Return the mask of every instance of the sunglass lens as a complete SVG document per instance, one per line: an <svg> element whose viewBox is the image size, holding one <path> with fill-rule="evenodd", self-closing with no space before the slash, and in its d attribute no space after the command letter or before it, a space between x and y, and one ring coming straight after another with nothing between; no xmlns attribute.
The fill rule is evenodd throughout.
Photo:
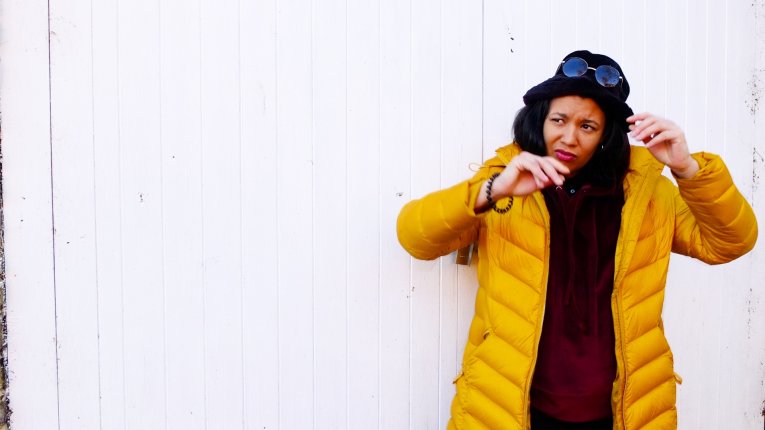
<svg viewBox="0 0 765 430"><path fill-rule="evenodd" d="M595 78L602 86L607 87L614 87L619 83L620 77L618 70L613 67L604 65L597 68L595 72Z"/></svg>
<svg viewBox="0 0 765 430"><path fill-rule="evenodd" d="M588 66L585 60L577 57L572 57L565 61L563 64L562 70L565 75L569 77L576 77L584 75L588 69Z"/></svg>

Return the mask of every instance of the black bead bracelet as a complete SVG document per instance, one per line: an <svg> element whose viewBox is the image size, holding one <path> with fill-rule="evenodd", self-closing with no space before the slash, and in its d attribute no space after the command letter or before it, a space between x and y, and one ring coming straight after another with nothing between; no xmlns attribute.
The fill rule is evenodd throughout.
<svg viewBox="0 0 765 430"><path fill-rule="evenodd" d="M514 201L513 196L509 196L509 202L507 206L503 208L497 208L496 203L492 199L491 192L494 180L501 174L495 173L489 178L486 191L486 198L489 204L494 211L500 214L504 214L508 212L512 207Z"/></svg>

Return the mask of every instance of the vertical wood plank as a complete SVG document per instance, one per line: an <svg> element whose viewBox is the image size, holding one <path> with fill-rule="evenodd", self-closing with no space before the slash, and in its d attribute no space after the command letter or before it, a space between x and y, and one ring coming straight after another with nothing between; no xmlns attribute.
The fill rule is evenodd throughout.
<svg viewBox="0 0 765 430"><path fill-rule="evenodd" d="M603 12L599 7L599 0L576 0L576 2L566 2L575 6L574 14L569 16L575 24L575 31L574 40L576 45L576 49L586 49L592 52L601 53L600 25L604 18ZM565 40L565 27L559 28L563 33L561 38ZM605 20L613 11L607 10Z"/></svg>
<svg viewBox="0 0 765 430"><path fill-rule="evenodd" d="M611 2L608 0L599 0L599 6L597 7L598 23L597 27L599 31L598 45L599 53L607 55L615 59L625 71L630 84L632 81L632 76L626 69L626 64L622 64L623 59L627 57L629 53L635 53L635 47L626 47L624 44L624 29L625 21L632 18L628 16L633 7L634 2ZM632 106L631 94L627 101Z"/></svg>
<svg viewBox="0 0 765 430"><path fill-rule="evenodd" d="M57 428L59 424L58 412L54 270L53 265L53 226L51 214L51 156L49 94L48 2L7 0L2 5L3 34L0 46L2 79L0 83L3 142L3 197L5 270L7 309L10 407L13 411L11 425L15 428Z"/></svg>
<svg viewBox="0 0 765 430"><path fill-rule="evenodd" d="M380 166L379 162L380 144L380 20L378 0L370 3L347 2L347 130L347 158L348 252L347 295L348 334L348 428L377 429L380 421L380 310L379 306L380 282L380 223L379 188Z"/></svg>
<svg viewBox="0 0 765 430"><path fill-rule="evenodd" d="M242 301L243 311L245 428L279 429L280 394L279 365L279 300L278 249L279 203L277 199L277 52L276 47L277 27L276 12L277 0L241 3L240 25L241 101L240 125L242 146L242 272L244 291ZM290 337L283 337L284 342Z"/></svg>
<svg viewBox="0 0 765 430"><path fill-rule="evenodd" d="M763 135L762 110L758 103L761 93L763 54L763 3L726 2L726 53L721 59L726 68L724 84L726 96L724 116L725 160L737 185L752 204L762 227L764 209L761 182L765 160L761 139ZM719 418L732 428L762 428L764 419L760 413L765 397L762 390L762 382L765 378L761 345L765 344L765 314L761 289L757 288L765 277L761 262L763 257L762 236L760 232L760 240L752 253L735 262L730 270L725 270L725 282L716 288L723 288L722 314L724 315L719 377Z"/></svg>
<svg viewBox="0 0 765 430"><path fill-rule="evenodd" d="M410 291L409 259L398 243L396 235L396 219L403 202L397 194L409 186L410 166L404 162L412 140L412 8L410 0L380 1L380 76L379 93L380 101L379 182L379 209L380 283L379 298L380 318L380 428L426 428L423 423L418 425L416 411L420 417L437 418L437 392L431 384L435 381L437 345L430 342L438 338L437 327L433 325L426 339L416 339L416 322L437 323L437 315L417 307L415 301L419 292ZM415 365L419 347L428 355L430 366L422 372L417 371ZM428 309L437 308L438 300L436 295L425 295ZM422 396L428 398L421 403L418 388L427 387ZM437 19L439 15L435 7L430 13Z"/></svg>
<svg viewBox="0 0 765 430"><path fill-rule="evenodd" d="M441 188L469 178L474 173L467 168L472 163L479 163L482 158L482 60L481 46L483 31L482 3L453 0L442 4L442 20L441 45L449 48L442 51L441 70L442 84L441 131L443 162ZM450 413L450 407L455 391L452 382L460 370L462 354L467 340L467 334L473 311L477 284L474 260L471 266L456 265L452 255L441 259L441 284L439 294L439 359L438 392L439 413L438 422L429 423L429 428L440 429L446 428Z"/></svg>
<svg viewBox="0 0 765 430"><path fill-rule="evenodd" d="M571 18L577 16L577 5L581 0L576 1L558 2L550 1L550 14L548 18L550 25L551 40L550 51L552 66L550 71L546 77L552 76L562 58L568 53L576 50L585 49L592 51L589 47L583 46L579 43L579 34L582 30L579 22Z"/></svg>
<svg viewBox="0 0 765 430"><path fill-rule="evenodd" d="M126 428L139 428L166 424L165 323L164 315L165 303L162 214L162 149L160 115L160 93L159 4L153 0L139 0L118 3L120 173L122 254L124 363L125 361L125 412Z"/></svg>
<svg viewBox="0 0 765 430"><path fill-rule="evenodd" d="M524 6L524 14L519 18L526 21L526 33L521 36L521 56L524 66L520 66L524 72L524 83L521 96L531 87L540 83L552 76L562 58L567 52L552 50L551 7L550 2L545 2L526 0ZM522 98L517 101L517 109L513 112L509 121L513 120L518 109L523 106Z"/></svg>
<svg viewBox="0 0 765 430"><path fill-rule="evenodd" d="M93 117L91 27L91 3L84 1L71 1L50 4L50 29L52 36L50 48L51 90L51 130L52 134L53 204L56 280L56 306L59 382L59 427L68 429L97 428L100 424L99 396L98 295L96 279L96 262Z"/></svg>
<svg viewBox="0 0 765 430"><path fill-rule="evenodd" d="M667 84L666 108L665 115L680 124L685 124L686 106L686 56L687 38L685 37L687 22L685 18L686 6L685 2L671 2L666 5L667 22L672 24L667 26L666 38L673 41L667 60L665 77Z"/></svg>
<svg viewBox="0 0 765 430"><path fill-rule="evenodd" d="M670 55L674 55L674 45L667 43L669 20L666 11L668 4L659 0L646 0L645 9L651 12L652 19L643 21L643 35L645 39L643 56L645 63L639 66L643 69L644 79L644 106L635 106L636 113L645 110L663 116L667 116L667 95L668 75L677 72L666 67Z"/></svg>
<svg viewBox="0 0 765 430"><path fill-rule="evenodd" d="M204 320L206 425L224 428L241 428L243 421L242 303L241 244L241 146L240 135L239 4L237 0L222 1L202 1L200 5L201 24L201 116L202 208L204 267Z"/></svg>
<svg viewBox="0 0 765 430"><path fill-rule="evenodd" d="M706 297L712 293L706 290L710 269L688 258L676 258L670 272L680 276L668 278L668 286L673 286L680 291L682 304L681 318L673 323L673 332L681 335L683 340L678 340L675 355L676 371L684 376L684 384L678 395L679 422L690 428L697 428L707 426L700 419L703 407L702 402L706 396L702 391L707 374L706 357L701 355L701 346L709 340L711 322L704 309L708 306ZM691 152L706 150L707 137L705 119L707 107L703 89L707 86L705 41L706 27L706 8L694 3L689 4L684 17L687 23L686 33L678 36L686 39L685 84L686 109L684 117L674 119L684 130Z"/></svg>
<svg viewBox="0 0 765 430"><path fill-rule="evenodd" d="M725 43L725 1L707 1L698 5L705 10L705 29L703 42L704 50L703 55L704 63L705 91L697 95L706 107L704 117L699 118L696 127L704 128L705 150L721 155L729 166L736 168L735 160L729 158L726 149L726 137L724 133L726 104L725 71L726 64L720 60L725 58L727 47ZM730 372L730 368L721 368L721 358L722 336L727 318L721 313L727 292L724 287L731 271L741 273L741 260L722 269L708 267L708 274L705 278L700 303L703 308L703 314L694 328L706 335L699 348L699 357L703 357L705 369L713 368L720 369L716 377L709 378L705 370L700 386L700 393L716 393L718 397L721 390L720 379ZM699 421L703 426L717 428L725 427L728 422L724 419L720 422L720 407L710 407L710 404L722 405L724 399L702 394L699 403Z"/></svg>
<svg viewBox="0 0 765 430"><path fill-rule="evenodd" d="M347 293L349 286L347 281L348 265L348 234L349 208L348 195L346 121L347 102L346 49L346 0L334 0L314 9L313 26L313 103L314 177L313 200L314 222L314 273L315 297L313 322L315 326L314 353L315 389L313 394L314 410L314 428L347 429L348 403L348 338Z"/></svg>
<svg viewBox="0 0 765 430"><path fill-rule="evenodd" d="M483 123L484 159L492 158L495 149L510 142L512 137L512 119L518 104L518 94L522 94L520 88L524 80L523 68L515 59L515 54L510 51L515 45L515 36L523 33L517 28L511 28L511 22L520 24L521 20L514 20L515 6L509 2L494 0L484 0L483 5L483 114Z"/></svg>
<svg viewBox="0 0 765 430"><path fill-rule="evenodd" d="M687 358L692 346L685 322L689 320L689 310L696 305L683 289L683 277L685 273L693 274L689 259L678 255L672 255L667 281L663 319L667 338L674 353L674 370L683 377L685 383L677 388L677 402L679 426L693 426L688 418L692 408L686 407L687 399L692 392L696 376L690 373L686 362L695 358ZM667 59L666 73L667 91L665 116L686 128L686 86L687 30L688 22L685 17L687 6L686 2L672 2L667 4L667 22L672 24L667 27L667 39L673 40L673 45Z"/></svg>
<svg viewBox="0 0 765 430"><path fill-rule="evenodd" d="M117 0L93 2L92 43L93 49L93 121L96 229L98 299L99 363L101 426L105 428L124 429L126 425L124 315L124 293L123 270L121 160L119 81L120 76L119 23Z"/></svg>
<svg viewBox="0 0 765 430"><path fill-rule="evenodd" d="M204 300L202 188L201 106L200 2L183 2L172 0L160 2L160 60L162 171L162 226L165 238L163 249L165 293L166 333L167 428L200 429L205 428L207 413L205 402L205 387Z"/></svg>
<svg viewBox="0 0 765 430"><path fill-rule="evenodd" d="M280 426L284 428L311 428L313 424L315 375L313 371L314 332L313 319L314 288L313 281L314 259L313 222L313 181L312 66L312 23L313 3L309 0L279 1L277 12L277 123L278 143L277 206L279 210L278 222L279 330Z"/></svg>
<svg viewBox="0 0 765 430"><path fill-rule="evenodd" d="M443 151L442 142L442 68L443 4L439 1L412 2L411 19L412 27L411 42L412 56L411 73L412 93L410 171L412 198L417 198L441 188ZM411 260L411 306L409 316L411 322L410 345L409 394L411 405L408 429L428 428L429 423L437 423L438 398L431 396L438 394L438 331L439 317L440 273L441 259L430 261ZM446 260L453 260L453 256L446 256Z"/></svg>
<svg viewBox="0 0 765 430"><path fill-rule="evenodd" d="M525 17L526 7L523 2L487 2L486 7L492 6L497 9L486 11L490 17L498 13L503 19L497 22L496 18L488 20L486 29L498 49L486 52L487 55L494 56L497 61L501 61L502 66L507 74L497 74L489 68L484 69L484 74L489 80L485 81L485 85L491 85L493 80L507 88L504 101L497 99L497 104L485 107L502 114L502 127L509 129L509 135L505 141L486 141L485 158L494 157L496 148L511 143L513 137L512 128L512 123L516 113L524 105L522 97L530 86L527 82L528 78L528 66L526 62L530 57L546 58L544 54L548 48L541 52L530 52L524 49L528 38L529 26ZM484 97L490 97L492 91L484 93Z"/></svg>
<svg viewBox="0 0 765 430"><path fill-rule="evenodd" d="M747 49L733 49L734 46L745 46L741 28L753 28L753 22L745 16L743 7L725 1L713 14L718 20L717 25L721 26L721 34L724 50L720 58L721 67L715 79L723 78L720 86L723 96L720 102L721 115L718 119L723 141L726 162L731 170L734 181L748 199L751 195L750 172L753 166L752 152L743 148L754 148L751 115L746 112L746 106L739 102L746 99L746 70L753 68L753 56L745 55ZM743 417L736 412L742 405L734 399L741 393L732 386L739 374L737 357L741 352L740 339L745 337L745 325L742 312L737 312L735 295L741 294L743 288L734 288L732 292L726 285L729 278L724 282L717 282L712 287L720 290L719 312L720 338L715 352L721 372L716 377L716 397L712 399L718 407L711 408L716 416L715 426L719 427L721 422L734 428L744 428ZM739 261L737 270L750 272L751 257L746 257L744 262ZM733 281L732 285L744 285L746 281ZM748 168L733 168L742 164ZM711 55L713 59L720 54Z"/></svg>
<svg viewBox="0 0 765 430"><path fill-rule="evenodd" d="M753 147L751 156L752 162L751 178L745 182L752 187L751 200L760 223L760 239L750 259L748 266L748 276L742 274L742 285L749 282L749 289L744 288L743 300L738 301L736 315L741 315L747 340L741 339L740 347L743 353L738 356L744 358L738 381L741 385L733 385L737 391L732 400L736 404L743 406L743 411L735 415L736 420L743 416L742 428L764 428L765 417L762 413L765 397L762 386L765 382L765 354L762 347L765 343L765 290L761 287L765 281L765 267L761 263L765 257L765 248L763 244L762 222L765 218L765 188L762 183L765 176L765 112L762 105L763 85L765 79L765 2L759 0L754 2L736 2L731 4L742 10L735 13L736 18L730 21L737 26L754 21L754 37L752 37L751 27L743 26L741 30L750 30L743 34L742 40L731 40L730 47L747 46L755 52L753 56L749 50L748 60L754 57L754 68L745 68L750 62L746 61L742 69L747 71L745 105L753 120L755 130L754 135L748 134L749 127L742 130ZM748 162L741 160L741 170L749 179ZM731 114L742 105L738 104L731 109ZM747 45L735 45L742 42Z"/></svg>
<svg viewBox="0 0 765 430"><path fill-rule="evenodd" d="M654 68L647 60L657 58L656 53L648 52L647 47L648 33L652 29L646 25L646 15L645 0L641 0L624 6L621 17L614 16L615 20L621 18L621 27L617 29L617 34L621 35L621 48L619 53L604 53L615 59L620 65L627 77L630 87L630 93L628 99L628 103L635 113L647 111L646 103L646 95L649 90L645 79L649 69ZM608 17L612 14L604 14L604 17Z"/></svg>
<svg viewBox="0 0 765 430"><path fill-rule="evenodd" d="M541 17L550 16L550 2L530 1L524 1L523 12L518 18L526 22L526 32L518 35L518 53L520 60L517 66L523 73L521 98L512 101L513 106L518 108L510 113L512 114L508 121L512 121L515 117L515 113L523 106L523 95L530 88L548 78L555 72L556 64L560 60L558 52L551 52L552 32L550 28L552 24L549 19L541 19Z"/></svg>

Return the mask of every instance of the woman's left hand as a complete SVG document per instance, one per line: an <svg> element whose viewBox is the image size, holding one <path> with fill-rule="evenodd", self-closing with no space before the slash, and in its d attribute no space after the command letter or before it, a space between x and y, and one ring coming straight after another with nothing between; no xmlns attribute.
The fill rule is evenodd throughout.
<svg viewBox="0 0 765 430"><path fill-rule="evenodd" d="M691 178L699 169L699 165L690 155L684 133L681 128L671 121L654 115L647 112L627 117L630 131L629 135L633 138L644 143L646 147L656 159L669 167L675 176L682 178Z"/></svg>

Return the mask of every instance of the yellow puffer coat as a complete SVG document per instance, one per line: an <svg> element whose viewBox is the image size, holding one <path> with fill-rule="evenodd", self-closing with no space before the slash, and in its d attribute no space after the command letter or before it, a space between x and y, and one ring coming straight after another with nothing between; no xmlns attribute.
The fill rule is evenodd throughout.
<svg viewBox="0 0 765 430"><path fill-rule="evenodd" d="M432 260L478 240L478 288L473 319L463 357L462 372L456 381L457 392L452 403L449 429L529 429L529 394L543 318L549 261L549 215L541 192L515 199L511 210L503 215L490 211L476 216L472 208L481 185L492 173L500 171L520 149L514 144L497 150L498 156L488 161L472 179L408 203L401 211L398 221L398 240L413 257ZM710 264L724 263L743 255L753 247L757 236L756 222L752 209L735 187L725 165L719 157L702 153L693 155L702 169L691 179L678 179L679 190L661 172L664 166L641 147L632 147L629 171L624 181L625 202L615 256L615 278L612 299L617 367L612 396L615 429L673 429L677 427L675 403L676 378L673 369L673 357L664 334L661 316L670 251L694 257Z"/></svg>

